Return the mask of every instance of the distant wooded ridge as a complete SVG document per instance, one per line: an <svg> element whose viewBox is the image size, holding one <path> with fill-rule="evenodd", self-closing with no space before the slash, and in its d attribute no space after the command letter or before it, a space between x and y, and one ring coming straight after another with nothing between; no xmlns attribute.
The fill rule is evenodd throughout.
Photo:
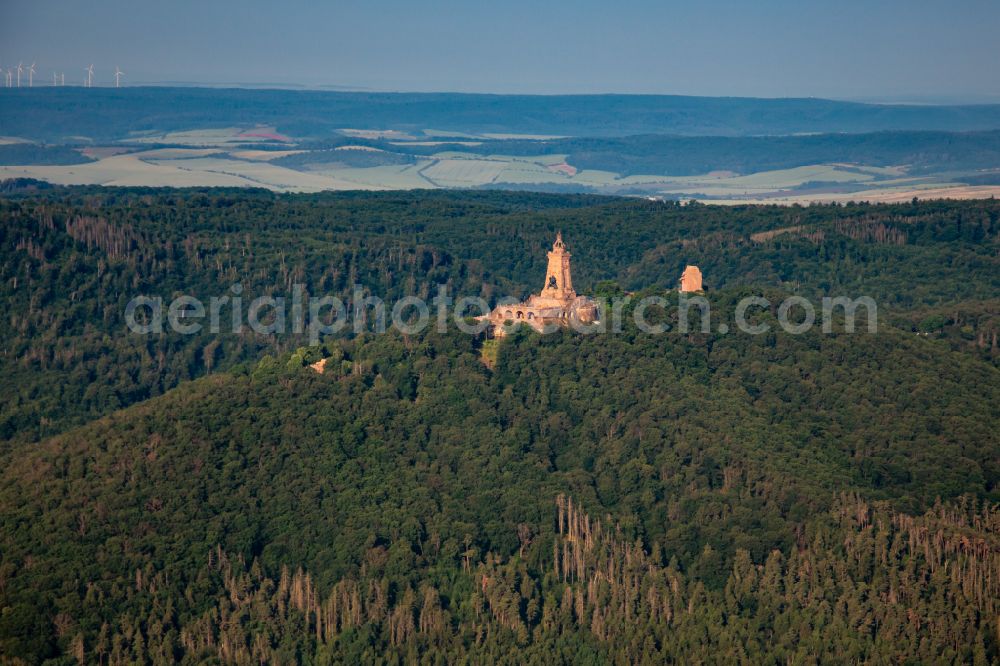
<svg viewBox="0 0 1000 666"><path fill-rule="evenodd" d="M625 176L639 174L699 175L720 169L745 174L822 163L844 163L885 166L906 165L912 174L944 169L991 169L1000 166L1000 131L972 132L885 131L860 134L822 134L799 136L770 136L748 137L655 135L553 139L544 141L509 140L489 142L488 149L501 154L566 154L568 163L579 169L595 169L611 171ZM484 153L485 147L459 147L453 150ZM998 181L998 174L987 175L988 185ZM405 147L405 152L413 152L421 147ZM290 161L299 156L284 158Z"/></svg>
<svg viewBox="0 0 1000 666"><path fill-rule="evenodd" d="M966 131L1000 129L1000 105L878 105L820 99L719 98L658 95L567 95L551 96L438 93L379 93L154 87L112 88L38 88L1 91L0 135L22 137L37 141L62 142L74 136L104 141L125 138L132 133L266 123L293 137L325 137L338 128L390 129L419 132L434 128L450 132L543 134L598 137L657 134L740 136L846 132L855 133L895 130Z"/></svg>

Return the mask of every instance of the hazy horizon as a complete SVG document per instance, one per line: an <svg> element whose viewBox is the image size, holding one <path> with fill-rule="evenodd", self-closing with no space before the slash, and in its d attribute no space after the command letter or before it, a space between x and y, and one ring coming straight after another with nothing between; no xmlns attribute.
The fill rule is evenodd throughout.
<svg viewBox="0 0 1000 666"><path fill-rule="evenodd" d="M520 96L637 96L645 96L762 99L818 99L865 104L926 106L943 105L1000 105L1000 94L864 96L856 97L815 96L720 95L701 95L667 92L662 93L601 91L583 92L499 92L484 90L465 90L384 88L344 85L333 83L305 84L262 81L200 81L166 80L134 81L128 83L123 80L122 87L196 88L299 91L389 94L397 93ZM95 76L94 87L114 88L114 81L98 81ZM82 87L82 82L72 82L67 78L65 86ZM47 81L36 82L36 88L51 85L51 78Z"/></svg>
<svg viewBox="0 0 1000 666"><path fill-rule="evenodd" d="M95 63L95 85L110 85L115 66L125 71L124 84L225 85L416 92L457 92L511 94L659 94L748 97L807 97L893 103L984 103L1000 101L1000 72L996 71L992 32L1000 23L1000 6L979 0L937 5L890 0L877 6L854 1L819 7L774 0L753 4L713 1L692 6L636 0L614 5L588 1L571 11L516 0L499 9L455 3L316 6L294 2L278 11L258 0L205 4L185 0L167 5L138 6L119 0L97 0L85 8L65 0L12 1L0 15L0 68L37 63L35 85L51 85L53 72L65 73L67 86L82 82L84 66Z"/></svg>

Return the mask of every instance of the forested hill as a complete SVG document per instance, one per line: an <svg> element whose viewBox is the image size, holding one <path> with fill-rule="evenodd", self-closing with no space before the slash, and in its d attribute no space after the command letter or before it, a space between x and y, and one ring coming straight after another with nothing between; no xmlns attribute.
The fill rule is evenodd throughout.
<svg viewBox="0 0 1000 666"><path fill-rule="evenodd" d="M889 330L876 335L650 336L629 328L621 336L519 335L504 343L493 371L483 366L473 339L461 333L404 338L390 334L328 345L317 353L335 359L321 376L289 355L195 382L7 458L0 486L3 615L0 619L0 650L35 661L58 654L108 662L338 663L404 660L590 663L737 660L785 662L802 659L987 663L997 658L999 517L995 505L999 477L995 405L1000 398L997 368L906 332ZM715 297L721 310L733 305L725 291Z"/></svg>
<svg viewBox="0 0 1000 666"><path fill-rule="evenodd" d="M42 87L3 92L0 136L16 136L44 142L63 142L72 135L101 140L123 139L136 132L184 130L265 124L296 137L329 137L335 129L352 128L416 131L431 129L454 132L537 134L593 137L662 134L740 136L908 130L968 131L1000 129L1000 105L940 106L914 105L877 105L819 99L718 98L653 95L563 95L557 96L344 92L154 87L102 88Z"/></svg>
<svg viewBox="0 0 1000 666"><path fill-rule="evenodd" d="M918 202L894 206L719 207L593 197L487 192L278 195L265 191L66 188L4 183L0 207L0 288L5 309L0 362L0 656L29 663L499 663L886 662L990 664L1000 660L999 368L1000 202ZM702 266L714 321L731 321L738 299L755 293L772 302L756 315L773 328L768 334L680 333L672 306L660 313L673 328L660 336L640 332L627 315L623 332L597 335L516 333L486 355L483 341L456 331L343 335L310 346L303 335L127 333L122 315L132 295L225 295L240 283L244 297L289 295L292 284L351 300L355 283L390 302L406 294L431 298L442 284L455 296L522 297L541 286L546 252L560 229L572 254L575 287L595 297L669 295L686 263ZM787 334L774 324L777 305L786 295L872 297L879 305L879 331ZM307 365L326 357L323 375Z"/></svg>
<svg viewBox="0 0 1000 666"><path fill-rule="evenodd" d="M0 438L36 439L160 393L183 381L276 351L288 351L304 343L301 334L272 339L248 334L125 336L124 311L129 300L140 293L170 299L181 293L207 298L225 295L233 284L242 284L246 297L288 295L295 282L312 294L335 294L351 304L354 283L388 301L409 294L430 298L444 285L452 296L523 297L540 286L546 253L557 230L563 229L573 254L575 285L586 293L608 279L622 289L673 288L686 263L701 265L710 291L725 287L775 288L816 298L828 295L870 296L898 324L990 361L998 359L996 297L1000 290L997 251L999 205L994 201L923 203L891 206L713 207L591 197L504 193L410 193L279 196L263 191L56 188L40 191L30 188L0 201L3 294L9 326L0 329L5 353L0 359L9 387L0 397Z"/></svg>

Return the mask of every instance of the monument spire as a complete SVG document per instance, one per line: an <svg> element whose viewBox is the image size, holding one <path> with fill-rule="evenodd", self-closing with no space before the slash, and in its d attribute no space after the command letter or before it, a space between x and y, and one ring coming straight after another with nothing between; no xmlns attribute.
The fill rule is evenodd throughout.
<svg viewBox="0 0 1000 666"><path fill-rule="evenodd" d="M567 251L560 230L557 234L552 250L548 254L548 264L544 286L540 295L546 298L558 299L562 301L569 301L577 297L573 289L570 265L571 254Z"/></svg>

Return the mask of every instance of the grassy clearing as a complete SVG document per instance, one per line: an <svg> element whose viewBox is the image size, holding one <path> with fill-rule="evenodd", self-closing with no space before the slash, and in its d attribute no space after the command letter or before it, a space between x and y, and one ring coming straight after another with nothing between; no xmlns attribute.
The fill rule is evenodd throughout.
<svg viewBox="0 0 1000 666"><path fill-rule="evenodd" d="M489 368L494 368L497 361L499 350L500 340L496 339L489 339L482 342L481 352L481 361Z"/></svg>

